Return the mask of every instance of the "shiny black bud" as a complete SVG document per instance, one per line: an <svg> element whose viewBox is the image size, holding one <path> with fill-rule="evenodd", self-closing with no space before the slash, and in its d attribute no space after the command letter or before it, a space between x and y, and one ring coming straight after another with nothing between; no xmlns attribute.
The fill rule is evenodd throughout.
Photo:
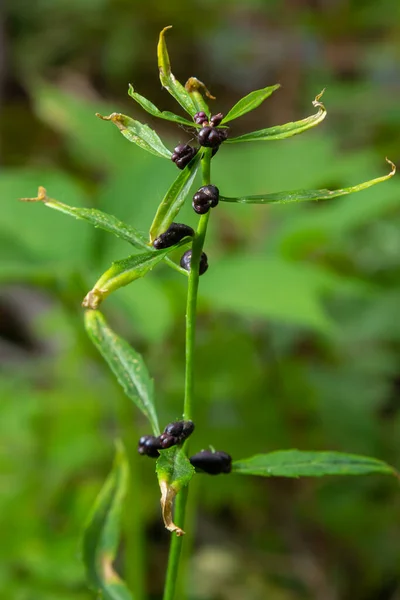
<svg viewBox="0 0 400 600"><path fill-rule="evenodd" d="M205 214L209 211L211 207L211 202L207 199L203 199L203 198L199 200L197 200L193 199L192 204L192 206L194 210L197 214Z"/></svg>
<svg viewBox="0 0 400 600"><path fill-rule="evenodd" d="M221 143L225 141L228 137L229 128L221 128L217 130L218 134L219 134L220 140Z"/></svg>
<svg viewBox="0 0 400 600"><path fill-rule="evenodd" d="M213 452L209 450L204 450L189 458L190 462L195 468L211 475L216 475L224 473L226 474L231 472L231 467L232 459L230 455L224 452L220 451Z"/></svg>
<svg viewBox="0 0 400 600"><path fill-rule="evenodd" d="M160 445L162 449L166 449L171 447L177 444L179 440L178 439L178 438L172 435L165 433L164 433L160 435L159 440Z"/></svg>
<svg viewBox="0 0 400 600"><path fill-rule="evenodd" d="M164 249L174 245L181 241L184 238L188 236L190 237L194 236L194 231L191 227L184 224L176 223L172 223L168 229L153 241L153 247L158 250L159 249Z"/></svg>
<svg viewBox="0 0 400 600"><path fill-rule="evenodd" d="M160 439L152 435L145 435L147 436L142 436L139 440L138 446L138 450L139 454L148 456L154 458L158 458L159 454L158 450L162 448L159 440Z"/></svg>
<svg viewBox="0 0 400 600"><path fill-rule="evenodd" d="M187 439L191 435L194 430L195 426L192 421L188 420L189 421L181 421L173 422L167 425L164 430L164 435L170 435L178 438L179 442L180 443Z"/></svg>
<svg viewBox="0 0 400 600"><path fill-rule="evenodd" d="M174 148L174 153L172 154L171 159L180 169L184 169L187 165L197 153L198 149L192 147L187 144L181 144Z"/></svg>
<svg viewBox="0 0 400 600"><path fill-rule="evenodd" d="M199 111L201 112L197 112L193 117L194 120L197 124L202 125L203 123L208 121L208 118L205 112L203 111Z"/></svg>
<svg viewBox="0 0 400 600"><path fill-rule="evenodd" d="M190 272L191 263L192 251L188 249L183 255L180 261L180 266L186 270ZM208 267L208 261L207 256L203 251L200 258L199 272L199 276L203 274L207 271Z"/></svg>
<svg viewBox="0 0 400 600"><path fill-rule="evenodd" d="M210 126L206 126L201 129L198 134L198 141L201 146L214 148L220 145L221 141L219 131Z"/></svg>
<svg viewBox="0 0 400 600"><path fill-rule="evenodd" d="M216 186L212 185L207 185L202 187L193 195L193 201L200 203L203 202L209 202L210 206L213 207L217 206L219 199L219 190Z"/></svg>
<svg viewBox="0 0 400 600"><path fill-rule="evenodd" d="M218 114L211 116L210 121L211 124L215 126L218 126L221 122L223 120L224 116L222 113L218 113Z"/></svg>

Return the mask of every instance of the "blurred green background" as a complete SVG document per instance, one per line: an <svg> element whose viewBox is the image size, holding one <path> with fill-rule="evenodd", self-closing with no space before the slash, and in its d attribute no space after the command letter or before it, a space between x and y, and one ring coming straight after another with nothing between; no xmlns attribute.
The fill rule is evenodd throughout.
<svg viewBox="0 0 400 600"><path fill-rule="evenodd" d="M45 185L50 196L68 204L99 207L146 232L159 201L177 173L175 165L140 151L93 113L124 112L154 126L170 148L190 139L190 133L144 113L127 95L128 82L163 110L178 110L170 96L161 90L156 65L156 44L161 27L174 25L167 38L174 74L182 81L195 74L217 97L214 112L225 111L249 91L279 82L283 87L258 109L232 124L234 135L313 114L311 101L324 86L328 118L316 129L286 141L224 146L213 161L213 181L226 196L311 187L342 187L387 173L386 155L400 165L400 3L396 0L177 1L79 0L23 0L0 7L0 237L1 474L0 485L0 592L10 600L90 600L79 558L79 535L90 507L112 463L114 438L123 437L129 451L134 480L126 508L120 568L140 599L143 588L152 600L161 598L169 538L161 523L154 463L136 454L136 442L149 428L126 399L85 337L80 301L111 260L130 254L130 247L95 229L38 205L18 204L17 197L36 195L38 185ZM367 454L400 466L400 178L352 196L320 204L269 207L223 205L213 212L206 250L211 268L201 280L198 340L194 452L211 444L239 458L280 448L325 449ZM398 484L382 477L287 481L197 476L193 492L200 507L189 528L196 531L185 587L190 600L400 600L400 525ZM147 277L116 293L103 307L114 328L142 352L155 379L161 424L180 416L183 395L185 280L164 265ZM195 224L197 218L188 204L180 221Z"/></svg>

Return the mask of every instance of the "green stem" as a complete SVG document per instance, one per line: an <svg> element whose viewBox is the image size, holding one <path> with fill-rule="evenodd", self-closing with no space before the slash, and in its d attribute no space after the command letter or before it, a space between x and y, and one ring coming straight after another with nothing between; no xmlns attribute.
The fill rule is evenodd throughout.
<svg viewBox="0 0 400 600"><path fill-rule="evenodd" d="M189 275L186 311L186 357L185 380L185 390L183 414L183 419L192 419L193 409L194 374L194 358L196 323L196 317L200 259L204 244L209 217L209 212L201 216L192 245L191 267ZM163 600L174 600L182 547L183 537L173 536L171 540ZM176 496L174 521L180 528L184 529L185 516L188 493L187 486ZM211 149L206 148L202 160L202 185L210 185L210 175Z"/></svg>

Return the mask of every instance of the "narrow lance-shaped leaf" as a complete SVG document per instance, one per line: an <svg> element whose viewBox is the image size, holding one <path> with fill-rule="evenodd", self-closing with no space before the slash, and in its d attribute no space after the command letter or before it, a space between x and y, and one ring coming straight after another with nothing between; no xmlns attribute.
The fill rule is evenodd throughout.
<svg viewBox="0 0 400 600"><path fill-rule="evenodd" d="M323 121L326 115L326 110L323 104L319 101L324 92L324 89L315 99L312 105L318 109L317 113L299 121L287 123L283 125L271 127L246 134L233 138L228 138L225 143L251 142L256 141L269 141L287 138L301 133L317 125Z"/></svg>
<svg viewBox="0 0 400 600"><path fill-rule="evenodd" d="M318 190L297 190L251 196L246 196L234 198L219 196L220 201L245 204L284 204L294 202L326 200L354 193L368 188L372 186L390 179L396 172L396 167L392 162L386 159L392 168L391 172L384 176L370 180L354 186L335 190L322 189Z"/></svg>
<svg viewBox="0 0 400 600"><path fill-rule="evenodd" d="M150 240L153 242L159 235L167 230L180 210L190 190L199 167L202 152L198 152L192 160L180 173L167 192L164 198L159 206L150 229Z"/></svg>
<svg viewBox="0 0 400 600"><path fill-rule="evenodd" d="M82 546L84 563L87 577L90 587L104 600L132 600L132 596L125 584L114 570L113 563L115 559L119 543L122 506L126 494L129 474L127 460L122 445L118 443L116 456L112 471L97 498L92 512L85 528Z"/></svg>
<svg viewBox="0 0 400 600"><path fill-rule="evenodd" d="M166 148L156 132L147 125L141 123L125 115L118 113L113 113L108 116L103 116L96 112L96 116L103 120L113 122L127 139L147 151L159 157L170 159L172 153Z"/></svg>
<svg viewBox="0 0 400 600"><path fill-rule="evenodd" d="M189 92L191 98L196 108L197 112L203 111L209 117L211 113L206 101L205 100L203 94L209 98L215 101L215 97L211 95L211 94L203 82L202 82L195 77L190 77L185 85L185 89Z"/></svg>
<svg viewBox="0 0 400 600"><path fill-rule="evenodd" d="M125 340L112 331L101 312L89 309L85 314L85 325L88 335L115 375L126 394L149 420L155 435L160 435L160 430L154 400L154 385L141 355L134 350Z"/></svg>
<svg viewBox="0 0 400 600"><path fill-rule="evenodd" d="M152 250L130 256L124 259L113 262L111 267L104 273L96 283L92 290L88 292L81 305L87 308L96 309L105 298L112 292L144 276L166 257L168 253L179 247L187 241L184 240L180 243L165 249L156 251Z"/></svg>
<svg viewBox="0 0 400 600"><path fill-rule="evenodd" d="M91 209L76 207L72 207L48 197L45 187L39 186L38 195L36 198L22 198L21 201L34 202L42 201L47 206L68 215L88 222L96 227L104 230L126 241L137 248L148 248L148 244L145 237L133 227L119 220L113 216L96 209Z"/></svg>
<svg viewBox="0 0 400 600"><path fill-rule="evenodd" d="M256 455L247 459L232 462L232 471L239 474L247 475L293 477L308 476L317 477L327 475L360 475L374 473L390 474L398 476L395 470L384 462L374 458L336 452L309 452L292 449Z"/></svg>
<svg viewBox="0 0 400 600"><path fill-rule="evenodd" d="M237 118L255 109L267 99L275 91L280 88L280 84L276 84L262 89L253 91L237 102L223 119L221 124L224 124Z"/></svg>
<svg viewBox="0 0 400 600"><path fill-rule="evenodd" d="M175 78L171 71L171 66L165 39L165 32L173 26L168 26L162 30L159 37L159 41L157 49L158 63L161 84L175 99L180 104L184 110L192 116L198 111L194 104L190 95L183 85Z"/></svg>
<svg viewBox="0 0 400 600"><path fill-rule="evenodd" d="M47 206L70 216L89 222L97 228L100 228L126 241L137 248L149 250L149 245L147 240L143 235L130 225L119 220L114 216L95 209L91 209L72 207L48 197L45 187L40 186L38 192L38 196L34 198L21 198L20 201L31 202L42 202ZM188 277L188 273L177 265L166 255L163 260L171 267Z"/></svg>
<svg viewBox="0 0 400 600"><path fill-rule="evenodd" d="M134 99L145 110L150 114L156 117L173 122L174 122L191 127L195 127L199 128L202 126L195 123L177 115L169 111L161 111L150 101L141 95L134 91L133 87L130 83L128 93L130 97Z"/></svg>
<svg viewBox="0 0 400 600"><path fill-rule="evenodd" d="M161 492L161 502L162 514L165 526L170 532L175 532L179 537L186 533L173 522L172 511L173 513L173 502L176 495L183 487L187 485L195 473L195 469L191 464L182 447L175 446L166 450L160 452L160 456L157 460L156 469Z"/></svg>

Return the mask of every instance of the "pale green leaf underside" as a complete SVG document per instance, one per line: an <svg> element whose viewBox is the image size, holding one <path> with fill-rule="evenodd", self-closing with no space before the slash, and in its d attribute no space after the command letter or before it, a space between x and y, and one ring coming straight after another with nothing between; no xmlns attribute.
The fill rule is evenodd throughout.
<svg viewBox="0 0 400 600"><path fill-rule="evenodd" d="M166 249L156 251L152 250L130 256L121 260L113 262L111 267L100 277L91 291L86 296L82 303L84 307L96 309L103 300L111 293L123 287L144 276L166 257L171 252L188 242L184 240L179 243Z"/></svg>
<svg viewBox="0 0 400 600"><path fill-rule="evenodd" d="M370 180L354 186L335 190L322 189L318 190L297 190L251 196L246 196L235 198L220 196L220 200L225 202L247 204L284 204L294 202L313 201L326 200L358 192L389 179L395 174L396 170L395 166L392 162L387 160L392 167L391 172L384 176Z"/></svg>
<svg viewBox="0 0 400 600"><path fill-rule="evenodd" d="M194 469L181 446L176 446L160 452L160 456L157 460L156 466L156 470L159 482L163 481L167 483L177 494L183 487L187 485L195 473L195 469Z"/></svg>
<svg viewBox="0 0 400 600"><path fill-rule="evenodd" d="M168 111L161 111L150 101L136 92L134 90L133 86L129 84L129 89L128 93L130 97L134 99L140 106L150 114L156 117L173 122L175 122L186 126L199 128L200 126L195 123Z"/></svg>
<svg viewBox="0 0 400 600"><path fill-rule="evenodd" d="M256 455L245 460L234 461L232 471L239 474L248 475L255 475L269 477L275 476L286 477L299 477L304 476L317 477L327 475L360 475L374 473L378 473L396 475L395 470L384 462L373 458L337 452L307 452L293 449L278 451L267 454Z"/></svg>
<svg viewBox="0 0 400 600"><path fill-rule="evenodd" d="M253 91L237 102L223 119L221 124L224 124L237 118L255 109L275 91L280 88L280 84L276 84L276 85Z"/></svg>
<svg viewBox="0 0 400 600"><path fill-rule="evenodd" d="M119 543L122 506L126 494L129 474L127 461L123 447L119 444L117 448L117 452L112 471L97 498L93 509L85 528L82 546L84 563L87 577L90 586L104 600L132 600L132 596L124 583L114 570L112 564L116 555Z"/></svg>
<svg viewBox="0 0 400 600"><path fill-rule="evenodd" d="M126 394L149 420L155 435L160 435L160 430L154 402L154 385L141 355L134 350L125 340L113 332L100 311L90 310L85 312L85 325L88 335L115 375Z"/></svg>
<svg viewBox="0 0 400 600"><path fill-rule="evenodd" d="M165 40L165 32L172 27L170 25L162 30L159 37L159 41L157 49L158 63L161 84L175 99L182 107L185 111L193 117L197 113L197 109L192 100L189 93L185 88L174 76L171 71L170 61Z"/></svg>
<svg viewBox="0 0 400 600"><path fill-rule="evenodd" d="M156 156L170 159L172 154L165 146L155 131L151 129L148 125L143 124L125 115L118 113L113 113L106 117L97 113L96 116L104 120L113 122L121 132L124 137L138 146Z"/></svg>
<svg viewBox="0 0 400 600"><path fill-rule="evenodd" d="M159 206L150 229L150 240L153 241L162 233L166 231L173 221L183 205L192 185L200 164L201 152L199 151L189 164L182 170L167 192Z"/></svg>
<svg viewBox="0 0 400 600"><path fill-rule="evenodd" d="M269 141L287 138L301 133L317 125L323 121L326 115L326 110L323 104L319 101L323 93L322 91L313 102L313 106L318 109L317 113L299 121L287 123L283 125L271 127L246 134L233 138L228 138L225 143L251 142L256 141Z"/></svg>

